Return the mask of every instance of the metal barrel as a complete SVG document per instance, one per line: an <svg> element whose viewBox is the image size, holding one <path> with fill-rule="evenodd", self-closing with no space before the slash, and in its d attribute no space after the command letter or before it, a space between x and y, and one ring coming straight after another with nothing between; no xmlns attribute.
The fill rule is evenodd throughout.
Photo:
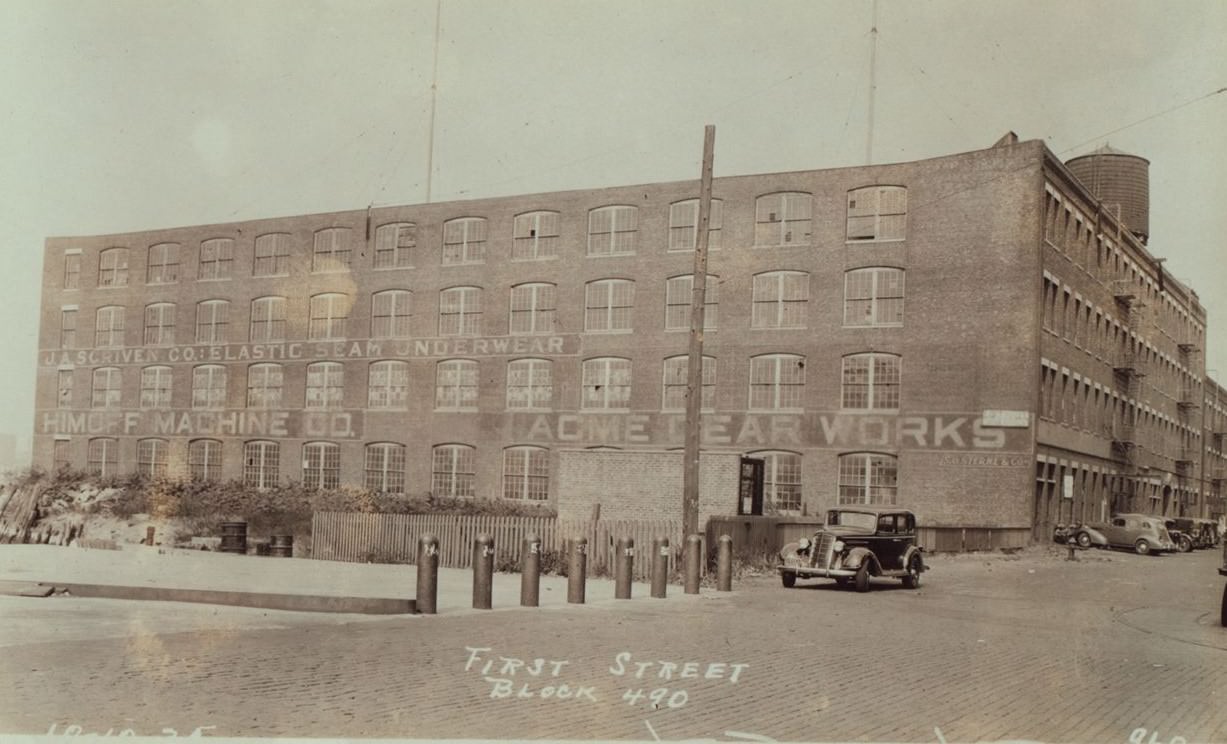
<svg viewBox="0 0 1227 744"><path fill-rule="evenodd" d="M222 539L219 551L240 554L245 554L247 549L247 522L222 522Z"/></svg>
<svg viewBox="0 0 1227 744"><path fill-rule="evenodd" d="M270 544L269 553L272 557L293 557L293 535L272 535Z"/></svg>

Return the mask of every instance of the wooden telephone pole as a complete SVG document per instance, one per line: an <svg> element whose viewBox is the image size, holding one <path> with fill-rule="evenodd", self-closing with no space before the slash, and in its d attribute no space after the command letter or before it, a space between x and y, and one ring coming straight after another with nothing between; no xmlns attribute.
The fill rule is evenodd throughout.
<svg viewBox="0 0 1227 744"><path fill-rule="evenodd" d="M699 462L700 458L700 420L702 400L702 352L705 311L706 271L712 188L712 172L714 156L715 125L706 125L705 130L700 195L695 246L686 396L686 431L684 452L683 513L683 537L698 533Z"/></svg>

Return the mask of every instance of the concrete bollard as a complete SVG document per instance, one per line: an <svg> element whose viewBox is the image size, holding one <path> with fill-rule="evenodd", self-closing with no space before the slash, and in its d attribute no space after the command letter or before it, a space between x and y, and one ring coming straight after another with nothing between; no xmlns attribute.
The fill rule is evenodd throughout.
<svg viewBox="0 0 1227 744"><path fill-rule="evenodd" d="M684 559L684 594L698 594L700 585L701 537L696 534L691 534L686 539Z"/></svg>
<svg viewBox="0 0 1227 744"><path fill-rule="evenodd" d="M724 534L718 540L717 587L717 591L727 592L731 591L732 577L732 546L733 540L730 535Z"/></svg>
<svg viewBox="0 0 1227 744"><path fill-rule="evenodd" d="M148 526L147 529L145 544L148 546L153 546L155 543L155 526Z"/></svg>
<svg viewBox="0 0 1227 744"><path fill-rule="evenodd" d="M634 552L634 540L630 538L620 538L616 544L615 585L615 599L630 599L632 595L632 583Z"/></svg>
<svg viewBox="0 0 1227 744"><path fill-rule="evenodd" d="M665 598L667 594L667 587L668 565L670 554L669 538L657 538L654 542L651 569L651 597L656 598Z"/></svg>
<svg viewBox="0 0 1227 744"><path fill-rule="evenodd" d="M472 608L477 609L492 609L492 585L494 550L493 537L483 532L475 538L473 550L473 595Z"/></svg>
<svg viewBox="0 0 1227 744"><path fill-rule="evenodd" d="M568 574L568 603L584 604L585 600L587 552L587 538L581 537L572 541Z"/></svg>
<svg viewBox="0 0 1227 744"><path fill-rule="evenodd" d="M438 538L430 534L424 534L419 537L417 559L417 583L415 603L417 613L424 614L437 614L437 596L439 555Z"/></svg>
<svg viewBox="0 0 1227 744"><path fill-rule="evenodd" d="M523 540L521 556L521 606L532 607L537 607L539 603L540 571L540 558L541 542L539 537L534 534L530 534Z"/></svg>

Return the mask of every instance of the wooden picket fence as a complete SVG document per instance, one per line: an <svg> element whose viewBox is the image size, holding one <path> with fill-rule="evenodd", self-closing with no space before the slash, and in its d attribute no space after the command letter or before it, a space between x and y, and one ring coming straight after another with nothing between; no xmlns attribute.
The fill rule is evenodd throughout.
<svg viewBox="0 0 1227 744"><path fill-rule="evenodd" d="M651 546L657 537L668 537L675 558L681 553L681 523L675 520L560 520L556 518L441 514L385 514L318 512L313 515L311 556L316 559L358 562L415 563L418 537L430 533L439 539L440 567L471 568L474 539L483 532L494 538L495 566L518 566L524 538L534 533L541 539L543 551L558 553L561 561L569 540L584 537L588 542L588 571L590 575L614 575L617 541L623 538L633 539L635 545L634 578L641 581L650 578Z"/></svg>

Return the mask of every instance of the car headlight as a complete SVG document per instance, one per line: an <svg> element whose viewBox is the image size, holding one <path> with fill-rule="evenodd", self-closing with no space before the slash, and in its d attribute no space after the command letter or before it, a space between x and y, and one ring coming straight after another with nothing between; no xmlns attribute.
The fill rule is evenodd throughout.
<svg viewBox="0 0 1227 744"><path fill-rule="evenodd" d="M833 548L834 552L838 553L842 552L845 547L843 541L836 540L833 544Z"/></svg>
<svg viewBox="0 0 1227 744"><path fill-rule="evenodd" d="M807 550L810 546L810 540L804 537L799 540L798 545L799 550Z"/></svg>

